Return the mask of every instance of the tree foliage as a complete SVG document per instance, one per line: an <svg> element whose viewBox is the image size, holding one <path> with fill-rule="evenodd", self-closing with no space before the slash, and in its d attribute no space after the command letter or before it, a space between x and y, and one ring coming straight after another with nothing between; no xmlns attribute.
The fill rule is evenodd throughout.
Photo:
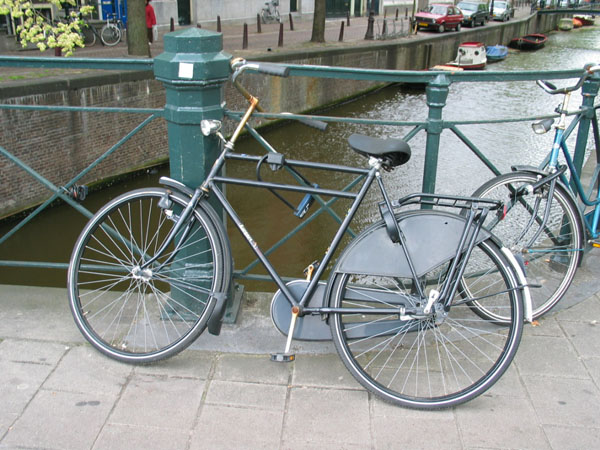
<svg viewBox="0 0 600 450"><path fill-rule="evenodd" d="M34 4L28 0L0 0L0 14L11 14L18 24L15 31L22 46L26 47L29 43L36 45L42 52L49 48L60 48L63 55L68 56L72 55L75 48L84 46L83 37L81 33L82 27L87 26L82 18L89 15L93 12L93 6L82 6L77 10L71 10L64 18L57 22L52 22L34 8ZM75 0L49 0L47 1L61 10L66 6L76 6Z"/></svg>

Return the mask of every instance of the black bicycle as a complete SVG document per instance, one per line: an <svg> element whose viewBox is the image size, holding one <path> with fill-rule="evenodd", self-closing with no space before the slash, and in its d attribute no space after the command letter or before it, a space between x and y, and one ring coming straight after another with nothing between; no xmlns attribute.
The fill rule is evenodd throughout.
<svg viewBox="0 0 600 450"><path fill-rule="evenodd" d="M291 351L292 339L332 339L345 366L364 387L385 400L413 408L434 409L457 405L485 392L499 379L514 357L520 341L529 293L521 270L512 255L481 225L487 216L502 210L500 201L444 195L414 194L396 201L389 198L381 175L409 161L410 149L404 140L352 135L348 144L369 163L363 168L288 159L274 150L261 157L234 153L235 142L244 128L257 135L249 120L258 107L258 100L247 92L238 80L245 70L286 77L290 69L277 64L249 63L239 59L232 61L232 82L248 99L250 104L229 140L220 133L220 121L201 121L203 135L222 141L223 148L202 185L193 188L163 176L160 187L138 189L115 198L99 210L84 228L73 251L68 274L69 302L78 327L93 346L105 354L120 361L145 363L172 356L192 343L205 329L214 334L219 333L233 271L231 251L224 225L210 203L220 205L246 239L278 287L270 309L275 324L288 338L283 352L271 356L274 361L292 361L296 357ZM307 279L284 282L255 241L223 193L223 184L267 189L275 193L300 192L306 195L295 214L304 217L313 202L333 197L352 202L320 263L311 266ZM333 257L358 208L374 181L381 193L379 208L381 220L360 232L333 263ZM227 160L257 165L257 172L286 168L297 176L298 184L286 184L220 175ZM354 190L337 190L313 185L302 172L308 169L356 175L361 181ZM512 318L506 325L487 320L476 313L481 306ZM331 262L327 283L320 281Z"/></svg>

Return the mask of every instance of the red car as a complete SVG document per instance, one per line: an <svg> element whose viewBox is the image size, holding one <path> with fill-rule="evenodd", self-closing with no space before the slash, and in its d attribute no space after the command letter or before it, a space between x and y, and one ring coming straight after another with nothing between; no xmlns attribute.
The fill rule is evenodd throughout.
<svg viewBox="0 0 600 450"><path fill-rule="evenodd" d="M459 8L450 4L432 4L424 11L418 12L415 16L415 18L417 29L431 29L436 30L441 33L448 29L455 29L456 31L460 31L463 15Z"/></svg>

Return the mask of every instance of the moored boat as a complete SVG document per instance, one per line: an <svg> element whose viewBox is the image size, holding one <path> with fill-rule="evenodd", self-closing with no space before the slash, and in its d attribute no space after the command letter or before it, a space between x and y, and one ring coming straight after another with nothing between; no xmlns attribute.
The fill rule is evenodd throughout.
<svg viewBox="0 0 600 450"><path fill-rule="evenodd" d="M509 44L509 47L518 49L523 50L537 50L543 47L547 41L547 36L540 34L530 34L524 36L512 39Z"/></svg>
<svg viewBox="0 0 600 450"><path fill-rule="evenodd" d="M561 18L558 25L559 30L564 31L569 31L573 29L573 19L571 18Z"/></svg>
<svg viewBox="0 0 600 450"><path fill-rule="evenodd" d="M507 57L508 53L508 48L503 45L496 45L492 46L486 46L486 57L488 63L497 62L503 60Z"/></svg>
<svg viewBox="0 0 600 450"><path fill-rule="evenodd" d="M579 20L581 22L583 26L593 26L595 22L595 17L591 15L575 15L574 18L575 19Z"/></svg>
<svg viewBox="0 0 600 450"><path fill-rule="evenodd" d="M574 17L572 21L573 23L573 28L580 28L584 25L583 24L579 19L575 18Z"/></svg>
<svg viewBox="0 0 600 450"><path fill-rule="evenodd" d="M448 66L461 68L465 70L474 70L483 69L487 62L485 45L480 42L466 42L459 45L456 59L453 61L446 64Z"/></svg>

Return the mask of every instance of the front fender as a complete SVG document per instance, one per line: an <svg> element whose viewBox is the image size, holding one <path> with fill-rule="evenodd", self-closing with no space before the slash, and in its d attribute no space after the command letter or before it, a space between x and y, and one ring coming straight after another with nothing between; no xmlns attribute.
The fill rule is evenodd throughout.
<svg viewBox="0 0 600 450"><path fill-rule="evenodd" d="M396 216L405 237L407 249L416 272L417 276L421 276L453 258L456 254L460 239L465 226L466 219L460 216L442 211L426 211L420 210L401 213ZM388 276L411 277L412 273L401 245L392 241L387 233L384 221L380 221L363 231L350 243L341 256L335 268L335 272ZM491 233L481 228L475 242L478 243L491 237Z"/></svg>

